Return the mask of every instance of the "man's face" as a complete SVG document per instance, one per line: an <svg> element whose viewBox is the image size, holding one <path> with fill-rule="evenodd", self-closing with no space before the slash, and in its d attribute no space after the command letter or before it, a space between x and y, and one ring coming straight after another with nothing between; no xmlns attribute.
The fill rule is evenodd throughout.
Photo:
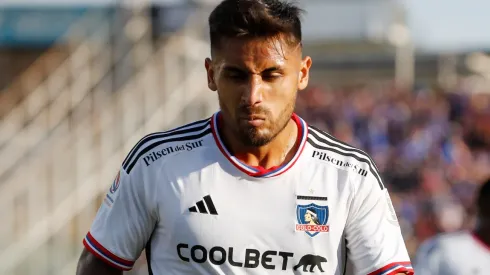
<svg viewBox="0 0 490 275"><path fill-rule="evenodd" d="M232 130L244 145L256 147L266 145L284 129L292 115L295 105L297 91L306 88L308 81L308 72L311 65L311 59L307 57L303 59L301 53L301 47L297 45L291 45L280 39L237 39L223 39L220 49L216 49L213 53L213 60L206 59L206 67L208 74L208 85L211 90L218 91L218 96L224 122L227 127Z"/></svg>

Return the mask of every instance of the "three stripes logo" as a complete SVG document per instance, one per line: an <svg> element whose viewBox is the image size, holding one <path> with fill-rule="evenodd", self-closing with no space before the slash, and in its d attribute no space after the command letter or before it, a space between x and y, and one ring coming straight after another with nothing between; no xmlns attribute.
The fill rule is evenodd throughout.
<svg viewBox="0 0 490 275"><path fill-rule="evenodd" d="M210 196L211 195L207 195L203 197L203 200L198 201L195 206L193 206L189 208L189 212L196 213L218 215L217 211L213 202Z"/></svg>

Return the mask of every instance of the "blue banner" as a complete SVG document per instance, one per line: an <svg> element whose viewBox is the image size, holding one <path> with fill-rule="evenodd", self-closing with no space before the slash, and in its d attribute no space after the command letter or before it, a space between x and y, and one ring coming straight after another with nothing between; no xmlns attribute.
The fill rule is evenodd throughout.
<svg viewBox="0 0 490 275"><path fill-rule="evenodd" d="M62 42L65 35L71 26L79 21L85 15L91 12L95 16L101 17L110 15L110 9L106 8L75 8L70 7L56 8L50 8L44 7L38 8L26 7L18 8L6 8L0 9L0 46L40 46L44 47L52 44L57 41Z"/></svg>

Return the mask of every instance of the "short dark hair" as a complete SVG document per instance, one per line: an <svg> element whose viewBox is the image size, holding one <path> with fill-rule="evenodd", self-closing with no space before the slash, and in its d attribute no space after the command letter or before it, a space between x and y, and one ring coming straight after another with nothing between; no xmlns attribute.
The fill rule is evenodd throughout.
<svg viewBox="0 0 490 275"><path fill-rule="evenodd" d="M477 206L479 210L480 213L483 214L490 215L490 209L486 209L490 204L490 178L488 178L481 186L478 193L477 202Z"/></svg>
<svg viewBox="0 0 490 275"><path fill-rule="evenodd" d="M223 38L259 38L278 37L283 35L287 42L292 44L297 43L301 43L302 38L301 23L301 19L302 9L290 2L278 0L223 0L211 13L208 20L210 31L210 40L212 49L218 49Z"/></svg>

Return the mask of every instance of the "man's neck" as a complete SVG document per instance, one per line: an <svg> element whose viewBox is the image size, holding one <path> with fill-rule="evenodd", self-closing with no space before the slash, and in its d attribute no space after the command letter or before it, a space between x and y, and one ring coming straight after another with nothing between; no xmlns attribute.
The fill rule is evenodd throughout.
<svg viewBox="0 0 490 275"><path fill-rule="evenodd" d="M298 129L297 124L291 119L283 130L268 144L260 147L254 147L246 146L237 139L232 132L223 128L221 133L225 143L234 156L245 164L252 166L259 166L266 169L286 163L293 158L298 147L297 141Z"/></svg>

